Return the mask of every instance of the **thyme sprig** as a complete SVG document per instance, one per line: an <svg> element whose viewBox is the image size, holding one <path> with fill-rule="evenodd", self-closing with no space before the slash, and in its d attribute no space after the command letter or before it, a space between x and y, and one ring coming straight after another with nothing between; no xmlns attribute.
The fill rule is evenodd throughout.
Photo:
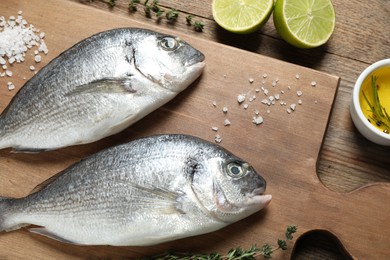
<svg viewBox="0 0 390 260"><path fill-rule="evenodd" d="M267 259L272 258L273 251L282 250L287 250L287 241L291 240L293 239L293 235L297 230L297 226L291 225L286 228L285 235L285 239L278 239L277 241L278 247L273 247L267 243L260 247L253 245L248 249L243 249L240 247L230 249L226 255L222 255L218 253L202 254L180 253L168 253L161 255L147 258L145 259L152 260L215 260L253 260L262 257Z"/></svg>
<svg viewBox="0 0 390 260"><path fill-rule="evenodd" d="M129 12L134 12L138 11L139 5L143 6L143 9L146 17L151 18L155 15L159 21L163 16L165 12L165 17L168 22L172 24L178 20L180 13L177 9L173 8L167 10L160 6L158 0L152 0L151 4L149 0L145 0L143 3L139 0L129 0L128 6ZM202 32L204 28L205 24L200 21L193 21L193 16L187 14L186 21L189 26L193 26L195 31ZM106 3L108 3L111 9L115 6L115 0L110 0Z"/></svg>
<svg viewBox="0 0 390 260"><path fill-rule="evenodd" d="M371 119L378 127L380 127L384 128L383 132L388 133L390 133L390 117L386 110L386 108L381 105L379 97L378 92L379 85L377 85L377 77L372 75L371 80L371 88L373 100L372 101L373 103L370 102L364 91L362 92L365 100L370 108L370 113L371 111L372 115L369 115L369 120L371 123Z"/></svg>

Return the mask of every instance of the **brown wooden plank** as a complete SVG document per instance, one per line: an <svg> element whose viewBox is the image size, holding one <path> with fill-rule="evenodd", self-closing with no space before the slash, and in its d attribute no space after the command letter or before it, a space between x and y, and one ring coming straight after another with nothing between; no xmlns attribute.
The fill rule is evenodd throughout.
<svg viewBox="0 0 390 260"><path fill-rule="evenodd" d="M171 30L170 33L178 34L205 53L207 61L205 72L199 81L173 101L122 133L95 143L36 155L26 154L9 154L9 150L0 151L0 189L3 196L24 196L37 184L84 156L108 146L141 136L159 133L183 133L196 135L212 141L215 133L210 130L212 126L219 126L223 138L222 145L253 164L268 181L268 192L274 195L273 201L267 209L218 232L177 242L146 248L122 247L82 247L63 244L21 231L0 235L0 257L23 258L27 254L36 258L106 258L133 257L163 252L168 248L206 252L215 250L223 252L234 246L249 246L254 243L260 244L275 240L288 224L298 224L300 234L313 229L325 229L335 234L352 254L361 258L372 256L370 248L375 247L378 258L389 254L388 244L380 242L384 239L383 230L390 226L384 219L389 215L389 208L383 205L389 198L389 186L378 185L346 194L334 193L323 187L316 175L316 166L339 78L327 74L179 33ZM19 9L25 11L24 16L47 34L46 41L50 50L42 65L79 40L101 30L125 26L139 26L163 30L162 28L120 17L66 1L50 1L44 2L36 0L28 2L7 0L0 8L2 16L15 15ZM249 92L255 95L255 88L261 88L263 79L268 89L284 90L285 101L290 104L298 99L295 93L298 89L303 91L302 104L295 112L288 114L285 107L277 106L266 108L259 103L261 95L245 110L236 103L237 94ZM25 64L14 68L15 82L19 87L24 81L21 76L29 66ZM250 123L255 109L260 109L265 121L263 125L257 126ZM2 110L15 92L10 92L2 88L0 94L0 105ZM224 105L230 109L227 115L232 123L230 127L221 126L225 117L221 110ZM289 254L277 252L277 257L286 259ZM271 82L277 79L279 83L273 88ZM314 79L317 83L316 88L309 85ZM252 77L256 80L252 85L247 80ZM211 105L214 99L218 105L216 109ZM266 79L262 78L264 73L268 75Z"/></svg>

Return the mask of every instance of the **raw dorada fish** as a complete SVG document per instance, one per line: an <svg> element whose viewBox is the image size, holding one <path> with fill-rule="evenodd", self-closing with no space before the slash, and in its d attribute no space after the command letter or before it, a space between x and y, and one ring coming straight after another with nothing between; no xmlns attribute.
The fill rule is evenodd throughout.
<svg viewBox="0 0 390 260"><path fill-rule="evenodd" d="M17 151L33 152L56 149L77 144L89 143L119 132L169 101L186 88L201 74L205 65L203 54L179 38L143 29L131 28L120 28L99 33L80 42L64 52L43 68L23 86L0 116L0 149L10 147Z"/></svg>
<svg viewBox="0 0 390 260"><path fill-rule="evenodd" d="M184 135L159 135L140 139L102 151L76 163L40 185L33 193L23 198L0 198L0 231L10 231L32 224L30 231L65 242L82 245L144 246L215 231L244 218L264 208L271 200L271 195L265 195L266 182L251 165L217 145L195 137Z"/></svg>

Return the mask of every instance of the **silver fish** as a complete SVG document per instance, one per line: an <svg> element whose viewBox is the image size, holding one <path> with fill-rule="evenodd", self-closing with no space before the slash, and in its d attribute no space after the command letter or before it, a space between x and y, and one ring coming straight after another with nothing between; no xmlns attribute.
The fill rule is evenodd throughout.
<svg viewBox="0 0 390 260"><path fill-rule="evenodd" d="M18 151L33 151L52 150L72 145L89 143L119 132L169 101L199 77L205 65L203 54L179 38L143 29L129 28L120 28L99 33L80 42L64 52L43 68L23 86L0 116L0 149L11 147Z"/></svg>
<svg viewBox="0 0 390 260"><path fill-rule="evenodd" d="M144 246L215 231L244 218L264 208L270 201L273 196L264 194L266 187L266 182L250 165L219 146L198 138L186 135L160 135L138 139L128 143L107 149L78 162L61 172L38 187L37 191L23 198L0 198L0 231L11 231L30 224L39 226L28 230L64 242L82 245Z"/></svg>

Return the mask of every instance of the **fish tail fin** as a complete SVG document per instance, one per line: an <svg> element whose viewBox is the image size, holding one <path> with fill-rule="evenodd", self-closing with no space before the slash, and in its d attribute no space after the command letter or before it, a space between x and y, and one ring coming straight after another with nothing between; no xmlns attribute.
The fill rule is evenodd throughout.
<svg viewBox="0 0 390 260"><path fill-rule="evenodd" d="M21 225L11 220L11 215L13 214L8 214L12 211L12 207L13 203L12 202L16 199L5 197L0 197L0 232L2 232L6 231L6 232L14 230L21 228L25 224Z"/></svg>

